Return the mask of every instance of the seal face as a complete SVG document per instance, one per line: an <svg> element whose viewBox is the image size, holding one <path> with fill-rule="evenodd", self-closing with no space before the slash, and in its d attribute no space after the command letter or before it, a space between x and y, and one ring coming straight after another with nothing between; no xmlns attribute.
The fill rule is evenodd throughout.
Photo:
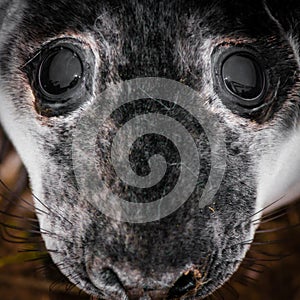
<svg viewBox="0 0 300 300"><path fill-rule="evenodd" d="M28 171L37 209L44 211L38 215L42 234L53 260L70 280L85 291L103 299L134 299L145 296L155 299L201 299L220 287L235 271L243 259L255 232L255 223L266 203L259 191L260 182L270 173L280 172L280 166L274 158L279 157L288 138L296 132L299 115L299 54L298 50L299 28L292 22L299 20L299 5L291 1L288 12L275 1L243 1L179 1L130 0L126 1L66 0L43 1L37 0L1 2L0 61L0 121L19 153Z"/></svg>

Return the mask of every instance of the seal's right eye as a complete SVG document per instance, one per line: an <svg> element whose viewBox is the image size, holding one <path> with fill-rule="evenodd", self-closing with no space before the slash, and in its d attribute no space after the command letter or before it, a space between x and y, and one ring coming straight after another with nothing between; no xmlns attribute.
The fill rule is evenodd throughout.
<svg viewBox="0 0 300 300"><path fill-rule="evenodd" d="M92 94L92 81L94 68L94 56L91 49L75 39L70 38L68 39L58 39L46 45L27 63L23 69L27 73L35 98L35 108L39 114L50 117L64 115L73 111L90 98Z"/></svg>
<svg viewBox="0 0 300 300"><path fill-rule="evenodd" d="M226 89L235 96L240 98L249 103L254 99L256 99L261 96L264 92L265 80L265 76L262 68L255 59L256 58L250 56L246 53L238 53L228 56L223 63L222 68L222 78L224 82Z"/></svg>
<svg viewBox="0 0 300 300"><path fill-rule="evenodd" d="M245 117L253 117L252 113L254 113L264 106L267 102L267 98L270 94L269 87L270 85L269 80L270 70L267 69L265 60L261 56L255 49L244 46L233 46L229 47L221 47L216 49L212 56L212 64L214 87L216 93L224 104L235 113Z"/></svg>

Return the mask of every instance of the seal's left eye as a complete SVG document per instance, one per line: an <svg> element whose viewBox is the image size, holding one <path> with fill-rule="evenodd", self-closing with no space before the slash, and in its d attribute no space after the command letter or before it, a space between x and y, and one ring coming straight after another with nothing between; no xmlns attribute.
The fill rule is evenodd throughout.
<svg viewBox="0 0 300 300"><path fill-rule="evenodd" d="M55 96L61 95L75 88L79 85L82 78L83 72L83 65L81 59L77 53L73 50L69 48L65 47L56 47L51 49L44 58L40 65L38 75L38 83L41 91L44 95ZM56 96L52 99L55 101Z"/></svg>
<svg viewBox="0 0 300 300"><path fill-rule="evenodd" d="M62 116L71 113L92 97L93 93L93 83L95 72L95 57L92 50L89 46L76 39L70 38L53 40L44 46L29 60L20 69L26 73L34 95L34 105L38 114L49 117L58 116Z"/></svg>

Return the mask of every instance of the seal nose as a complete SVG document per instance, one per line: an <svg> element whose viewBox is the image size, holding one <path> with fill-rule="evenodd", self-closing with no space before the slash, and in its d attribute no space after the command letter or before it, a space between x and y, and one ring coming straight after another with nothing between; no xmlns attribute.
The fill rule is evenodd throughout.
<svg viewBox="0 0 300 300"><path fill-rule="evenodd" d="M127 300L154 299L158 300L163 299L177 299L187 295L195 295L198 290L200 289L203 282L203 278L201 272L197 269L193 267L184 272L179 272L175 271L167 274L168 280L162 276L160 279L156 276L152 278L150 275L142 278L137 270L133 270L124 272L121 270L114 271L114 267L99 267L98 263L87 266L87 271L91 281L96 288L103 294L104 299L119 300Z"/></svg>

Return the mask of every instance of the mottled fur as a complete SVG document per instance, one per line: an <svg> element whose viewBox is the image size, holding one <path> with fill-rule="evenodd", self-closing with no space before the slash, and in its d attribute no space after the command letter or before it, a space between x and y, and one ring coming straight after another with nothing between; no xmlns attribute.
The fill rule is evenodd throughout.
<svg viewBox="0 0 300 300"><path fill-rule="evenodd" d="M77 0L18 0L10 1L0 0L0 106L0 120L28 170L34 195L44 203L44 207L36 200L36 206L47 212L38 214L44 239L54 261L68 278L87 292L106 299L127 299L137 291L160 291L163 296L183 272L193 269L201 270L203 282L193 296L200 299L209 294L224 283L234 272L244 257L255 231L252 221L253 215L267 203L257 201L257 187L259 183L259 167L263 157L279 152L288 135L296 131L299 120L299 37L300 5L295 1L241 1L174 1L134 0L121 1ZM117 222L100 213L78 191L72 168L71 146L74 127L77 121L90 104L102 100L96 97L111 84L124 80L147 76L168 78L179 81L200 92L207 112L216 116L224 128L227 151L227 169L221 186L210 208L199 209L197 200L203 189L201 182L206 180L209 167L209 144L196 125L189 128L199 142L199 146L205 154L199 185L188 201L178 210L169 216L158 221L144 224L136 224ZM27 75L23 68L40 48L57 38L73 38L92 51L95 63L92 88L89 99L77 109L62 117L48 117L37 113L36 98ZM270 103L257 111L245 115L225 106L213 85L211 57L214 51L235 45L247 45L256 50L264 60L270 83L267 99ZM113 119L107 129L100 129L99 158L106 156L105 144L122 121ZM106 178L114 189L124 193L111 171L100 159L100 166L107 171ZM140 195L141 191L131 191L128 198Z"/></svg>

